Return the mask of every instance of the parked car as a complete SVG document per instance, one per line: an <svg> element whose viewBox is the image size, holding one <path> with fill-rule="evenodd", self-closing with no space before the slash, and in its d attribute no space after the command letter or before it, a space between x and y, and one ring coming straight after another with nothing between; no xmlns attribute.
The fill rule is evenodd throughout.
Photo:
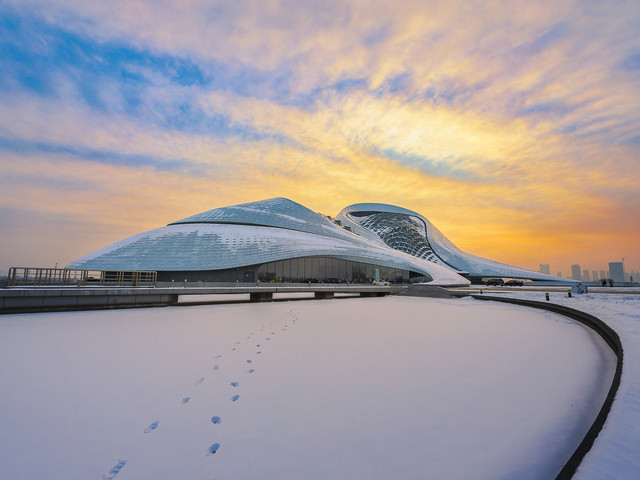
<svg viewBox="0 0 640 480"><path fill-rule="evenodd" d="M390 285L390 283L386 281L382 280L374 280L373 283L373 285L377 285L386 286Z"/></svg>
<svg viewBox="0 0 640 480"><path fill-rule="evenodd" d="M491 278L487 280L486 280L485 284L488 286L503 286L504 284L504 280L500 278Z"/></svg>
<svg viewBox="0 0 640 480"><path fill-rule="evenodd" d="M524 282L520 280L516 280L512 279L513 280L509 280L503 284L505 285L503 286L523 286L524 284Z"/></svg>

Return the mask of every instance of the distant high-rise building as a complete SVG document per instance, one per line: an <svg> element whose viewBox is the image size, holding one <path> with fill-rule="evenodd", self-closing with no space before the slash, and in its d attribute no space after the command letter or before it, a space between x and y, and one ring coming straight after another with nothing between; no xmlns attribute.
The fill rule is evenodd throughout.
<svg viewBox="0 0 640 480"><path fill-rule="evenodd" d="M624 282L624 278L623 263L621 262L610 262L609 267L611 278L614 282Z"/></svg>
<svg viewBox="0 0 640 480"><path fill-rule="evenodd" d="M575 264L571 266L571 278L578 281L582 280L581 274L581 270L580 265L576 264Z"/></svg>
<svg viewBox="0 0 640 480"><path fill-rule="evenodd" d="M598 271L597 270L593 270L592 273L592 280L595 281L599 280L598 273Z"/></svg>
<svg viewBox="0 0 640 480"><path fill-rule="evenodd" d="M600 277L601 279L605 279L609 277L608 276L604 270L600 270Z"/></svg>
<svg viewBox="0 0 640 480"><path fill-rule="evenodd" d="M589 270L585 269L584 269L582 273L582 281L588 282L592 280L590 278L590 274Z"/></svg>
<svg viewBox="0 0 640 480"><path fill-rule="evenodd" d="M542 273L546 274L550 274L550 268L549 264L540 264L540 267L539 272Z"/></svg>

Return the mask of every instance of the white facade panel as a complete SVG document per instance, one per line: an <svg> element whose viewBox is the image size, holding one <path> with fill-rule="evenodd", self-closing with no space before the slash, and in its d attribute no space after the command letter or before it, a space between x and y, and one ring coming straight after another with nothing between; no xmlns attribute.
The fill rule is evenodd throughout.
<svg viewBox="0 0 640 480"><path fill-rule="evenodd" d="M68 268L98 270L208 271L262 264L279 260L315 256L322 256L356 261L409 270L433 279L431 285L467 285L468 281L451 270L427 261L390 248L385 245L368 240L344 229L322 216L286 199L273 199L268 201L214 210L190 217L161 228L138 234L93 252L71 263Z"/></svg>
<svg viewBox="0 0 640 480"><path fill-rule="evenodd" d="M336 218L345 224L351 227L353 231L374 241L407 251L401 241L396 239L402 235L415 235L415 232L426 232L424 239L423 258L461 273L465 273L475 277L503 277L550 281L567 281L558 277L528 270L490 260L461 251L430 222L423 216L410 210L391 205L372 203L361 203L352 205L342 210ZM410 221L417 225L414 231L410 229Z"/></svg>

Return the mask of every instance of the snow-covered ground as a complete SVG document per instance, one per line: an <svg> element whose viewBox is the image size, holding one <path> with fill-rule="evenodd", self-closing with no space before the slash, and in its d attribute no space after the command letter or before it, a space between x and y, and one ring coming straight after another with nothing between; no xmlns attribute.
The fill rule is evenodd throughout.
<svg viewBox="0 0 640 480"><path fill-rule="evenodd" d="M624 358L621 382L614 403L603 428L590 451L584 459L573 478L577 480L634 479L640 478L640 295L636 289L617 289L617 294L595 293L568 296L565 292L551 292L549 301L589 313L601 319L617 332L620 337L624 352ZM538 292L498 292L494 290L486 294L541 301L545 301L544 288ZM626 290L636 294L621 294ZM593 289L603 292L609 289Z"/></svg>
<svg viewBox="0 0 640 480"><path fill-rule="evenodd" d="M601 406L615 367L615 357L603 341L583 326L552 313L468 298L455 300L402 297L193 306L109 311L14 315L0 316L0 478L15 479L258 479L504 479L553 478L578 445Z"/></svg>

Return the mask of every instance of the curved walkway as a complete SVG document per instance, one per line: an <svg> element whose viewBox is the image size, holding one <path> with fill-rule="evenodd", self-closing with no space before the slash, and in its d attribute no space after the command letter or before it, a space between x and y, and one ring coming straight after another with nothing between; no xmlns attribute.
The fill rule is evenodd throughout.
<svg viewBox="0 0 640 480"><path fill-rule="evenodd" d="M601 409L586 435L574 453L557 476L555 480L563 480L572 478L583 459L592 447L594 442L604 425L610 411L621 381L623 361L623 348L618 334L610 327L601 320L594 316L584 312L558 304L513 298L481 295L472 295L476 299L502 302L516 304L555 312L573 319L589 327L604 339L616 355L617 359L616 370L609 391Z"/></svg>

